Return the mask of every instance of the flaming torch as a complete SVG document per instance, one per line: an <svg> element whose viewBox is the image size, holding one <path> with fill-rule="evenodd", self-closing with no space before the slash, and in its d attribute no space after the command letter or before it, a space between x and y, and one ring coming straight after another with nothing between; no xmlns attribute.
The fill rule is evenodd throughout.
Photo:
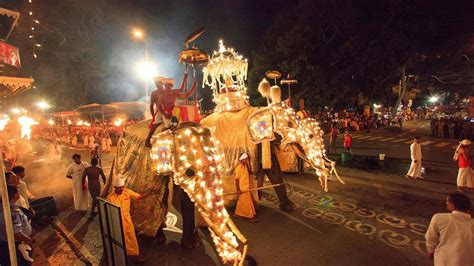
<svg viewBox="0 0 474 266"><path fill-rule="evenodd" d="M22 116L18 118L18 121L21 126L21 138L23 139L27 138L26 139L30 140L31 136L31 126L39 123L30 117L24 116Z"/></svg>
<svg viewBox="0 0 474 266"><path fill-rule="evenodd" d="M118 119L114 121L114 126L118 127L122 124L124 120L122 118L118 118Z"/></svg>
<svg viewBox="0 0 474 266"><path fill-rule="evenodd" d="M7 115L3 115L3 118L0 119L0 131L3 131L4 130L6 125L7 125L10 119L9 118Z"/></svg>

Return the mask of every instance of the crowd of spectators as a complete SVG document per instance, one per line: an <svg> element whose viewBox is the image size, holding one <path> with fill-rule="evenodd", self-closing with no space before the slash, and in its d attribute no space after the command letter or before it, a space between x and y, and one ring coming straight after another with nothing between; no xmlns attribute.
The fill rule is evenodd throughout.
<svg viewBox="0 0 474 266"><path fill-rule="evenodd" d="M117 143L119 137L123 130L137 121L133 120L127 120L119 125L115 125L111 123L101 122L96 122L90 125L56 125L45 127L40 130L40 136L42 139L49 140L54 143L58 143L68 145L75 147L87 147L92 150L97 144L103 152L110 152L110 148Z"/></svg>
<svg viewBox="0 0 474 266"><path fill-rule="evenodd" d="M432 136L440 138L457 139L461 140L462 139L468 139L473 140L473 136L472 123L470 122L472 121L457 117L442 117L432 118L430 122L431 134Z"/></svg>
<svg viewBox="0 0 474 266"><path fill-rule="evenodd" d="M320 124L320 126L325 133L329 133L332 127L336 128L339 132L352 131L357 131L364 130L369 131L373 128L378 128L388 126L390 122L388 115L378 114L367 116L360 113L347 111L342 111L338 112L323 112L317 113L313 116Z"/></svg>

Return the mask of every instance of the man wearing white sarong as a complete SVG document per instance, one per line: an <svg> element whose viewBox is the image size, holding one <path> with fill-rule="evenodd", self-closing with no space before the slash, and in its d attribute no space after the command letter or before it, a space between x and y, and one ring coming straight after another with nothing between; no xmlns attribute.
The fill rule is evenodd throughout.
<svg viewBox="0 0 474 266"><path fill-rule="evenodd" d="M468 197L459 193L453 193L447 196L446 204L447 210L452 213L438 213L433 216L428 229L425 235L427 252L430 259L434 259L434 266L470 266L474 265L474 220L469 213L470 207L470 201Z"/></svg>
<svg viewBox="0 0 474 266"><path fill-rule="evenodd" d="M107 134L106 145L106 152L110 152L111 151L112 141L109 134Z"/></svg>
<svg viewBox="0 0 474 266"><path fill-rule="evenodd" d="M89 137L89 148L92 150L94 148L95 142L95 137L91 134Z"/></svg>
<svg viewBox="0 0 474 266"><path fill-rule="evenodd" d="M72 157L74 162L68 166L66 177L72 179L73 185L73 191L74 209L78 211L87 211L90 205L91 201L89 193L83 189L82 180L83 173L85 168L89 166L86 162L81 161L81 156L78 154L74 154Z"/></svg>
<svg viewBox="0 0 474 266"><path fill-rule="evenodd" d="M465 191L463 190L474 191L474 174L472 170L471 157L469 150L469 146L471 145L471 141L467 139L463 139L460 143L456 149L455 154L453 159L458 161L458 166L459 168L457 178L457 189L460 193Z"/></svg>
<svg viewBox="0 0 474 266"><path fill-rule="evenodd" d="M421 178L421 171L422 167L421 164L422 156L421 145L418 143L420 142L419 137L414 137L413 143L410 146L410 153L412 162L411 163L408 173L406 174L406 178L409 179L417 178Z"/></svg>

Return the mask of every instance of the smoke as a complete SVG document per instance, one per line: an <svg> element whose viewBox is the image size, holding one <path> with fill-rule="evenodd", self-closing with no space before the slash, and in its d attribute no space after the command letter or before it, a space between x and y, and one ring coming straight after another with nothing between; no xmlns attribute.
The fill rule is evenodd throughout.
<svg viewBox="0 0 474 266"><path fill-rule="evenodd" d="M50 35L56 28L51 23L56 23L61 27L64 36L56 35L54 41L66 40L68 46L80 38L75 29L82 26L81 14L75 11L94 13L101 21L91 30L97 37L92 43L88 43L94 51L87 55L98 60L103 73L94 77L84 86L87 90L84 97L75 85L85 79L71 78L80 67L74 62L69 63L70 69L63 70L58 64L42 59L48 56L48 38L44 41L44 49L40 57L40 66L38 71L32 74L37 81L40 90L45 89L54 97L62 99L60 104L76 102L81 98L82 103L106 103L112 101L127 101L141 99L144 94L144 81L137 76L135 69L137 63L145 60L145 45L148 52L148 58L156 64L158 75L175 78L178 86L183 74L184 66L178 62L178 53L184 49L183 42L187 36L201 26L207 27L204 33L194 44L210 54L217 48L219 38L223 39L226 45L234 48L246 57L250 57L252 49L256 47L265 28L269 27L271 20L271 9L277 8L283 0L277 0L269 6L267 1L251 1L247 0L215 1L208 0L198 1L167 1L137 0L133 1L91 0L58 2L58 0L48 0L44 5L36 7L46 15L42 18L44 27L50 28ZM204 104L210 104L211 92L209 88L202 88L202 72L198 68L198 98L204 97ZM58 3L64 3L64 8L71 8L70 13L78 15L65 22L58 8ZM133 27L141 27L145 33L145 42L133 39L131 32ZM97 72L94 65L81 68L82 70L91 68L92 73ZM151 78L148 82L149 91L155 88ZM33 94L42 94L37 91Z"/></svg>

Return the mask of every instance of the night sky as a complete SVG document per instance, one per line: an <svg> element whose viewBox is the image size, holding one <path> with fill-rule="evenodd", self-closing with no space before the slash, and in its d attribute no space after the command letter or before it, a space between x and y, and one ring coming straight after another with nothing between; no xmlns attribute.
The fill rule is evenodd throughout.
<svg viewBox="0 0 474 266"><path fill-rule="evenodd" d="M275 16L283 14L292 7L297 6L299 1L277 0L268 1L258 0L202 0L198 1L186 0L169 1L143 0L126 1L122 0L79 0L93 9L100 2L106 3L97 41L89 45L99 51L98 58L108 72L98 83L98 89L88 98L88 103L93 102L106 103L112 101L137 100L143 97L143 83L135 73L136 63L144 60L144 47L142 42L133 40L131 33L133 27L143 28L146 33L146 42L150 58L157 66L157 75L168 76L181 80L184 67L177 61L179 52L184 49L183 42L188 35L200 27L205 26L205 33L195 42L196 46L211 54L217 49L219 39L223 39L226 46L232 47L249 60L251 68L254 53L263 45L265 33L274 25ZM433 41L433 47L456 33L474 32L474 0L454 1L441 1L401 0L396 2L414 6L414 15L428 19L439 20L443 22L438 29L438 39ZM47 38L42 41L43 47L38 52L39 60L33 60L28 47L20 41L19 35L23 34L28 16L22 9L22 20L9 41L20 47L22 55L23 75L35 77L37 89L27 93L20 98L54 96L58 90L71 90L70 86L61 85L50 75L61 75L67 77L69 73L61 74L54 69L47 69L50 45ZM384 13L376 8L385 1L357 1L343 0L337 1L321 0L313 12L323 12L325 7L333 7L329 18L337 22L337 16L344 16L344 6L354 6L367 11L358 19L363 22L371 17L379 17ZM38 35L52 32L47 26L54 16L63 11L58 9L58 3L64 4L77 3L78 0L32 0L42 24L38 25ZM9 3L20 8L27 6L27 1L15 0L0 0L0 4ZM208 108L212 107L210 102L209 89L200 89L199 95L204 96ZM73 30L65 32L70 41L75 38ZM272 49L274 43L265 43L266 49ZM284 21L290 25L292 20ZM154 86L150 80L149 88ZM312 28L319 25L307 25ZM72 29L77 25L69 25Z"/></svg>

